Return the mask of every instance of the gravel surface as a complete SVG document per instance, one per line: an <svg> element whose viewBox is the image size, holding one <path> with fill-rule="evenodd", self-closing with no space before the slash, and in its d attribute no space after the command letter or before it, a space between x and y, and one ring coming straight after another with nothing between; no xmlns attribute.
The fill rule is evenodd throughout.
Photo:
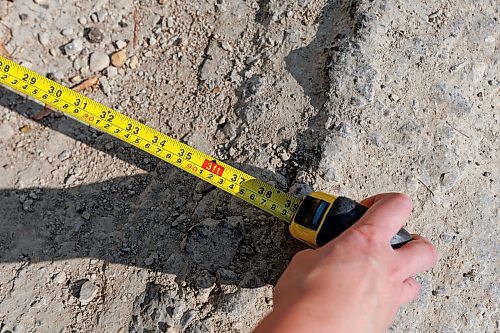
<svg viewBox="0 0 500 333"><path fill-rule="evenodd" d="M499 252L499 114L500 94L499 9L495 1L350 0L298 0L108 1L9 0L0 2L0 53L71 88L91 78L96 82L84 94L299 196L315 189L358 199L383 191L402 191L412 196L415 207L406 229L427 236L437 247L441 257L435 268L417 277L423 288L419 298L401 310L390 332L499 332L498 256ZM303 246L289 236L285 225L255 208L129 146L55 112L40 117L43 106L0 87L0 332L249 332L272 307L272 287L291 258Z"/></svg>

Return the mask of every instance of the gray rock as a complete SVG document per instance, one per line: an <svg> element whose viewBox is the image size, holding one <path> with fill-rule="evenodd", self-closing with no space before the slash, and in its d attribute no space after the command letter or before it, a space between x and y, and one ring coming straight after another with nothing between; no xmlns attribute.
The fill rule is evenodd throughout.
<svg viewBox="0 0 500 333"><path fill-rule="evenodd" d="M47 46L50 42L49 34L45 32L39 32L38 35L38 39L41 45L42 44L43 46Z"/></svg>
<svg viewBox="0 0 500 333"><path fill-rule="evenodd" d="M2 123L4 124L0 124L0 141L6 141L14 136L15 133L13 128L8 124L6 123Z"/></svg>
<svg viewBox="0 0 500 333"><path fill-rule="evenodd" d="M61 32L62 35L65 36L70 36L74 34L74 33L73 29L69 28L64 28Z"/></svg>
<svg viewBox="0 0 500 333"><path fill-rule="evenodd" d="M26 200L22 203L22 207L24 211L29 211L29 212L33 211L32 206L34 202L32 199L28 199Z"/></svg>
<svg viewBox="0 0 500 333"><path fill-rule="evenodd" d="M99 290L99 287L89 281L87 281L82 284L79 294L79 300L82 305L86 305L93 301L93 300L96 296Z"/></svg>
<svg viewBox="0 0 500 333"><path fill-rule="evenodd" d="M213 288L216 280L216 278L206 270L202 270L197 276L195 282L196 288L199 289L209 289Z"/></svg>
<svg viewBox="0 0 500 333"><path fill-rule="evenodd" d="M256 75L254 75L248 79L243 85L243 89L242 92L243 96L245 99L250 97L254 95L258 95L260 93L261 89L263 86L263 81L262 76Z"/></svg>
<svg viewBox="0 0 500 333"><path fill-rule="evenodd" d="M117 49L119 50L123 49L127 46L127 42L126 42L123 40L117 40L115 43Z"/></svg>
<svg viewBox="0 0 500 333"><path fill-rule="evenodd" d="M79 39L73 39L68 43L63 46L63 50L66 55L75 55L79 53L83 50L83 44L81 40Z"/></svg>
<svg viewBox="0 0 500 333"><path fill-rule="evenodd" d="M90 219L91 215L88 211L84 211L81 215L83 219L88 220Z"/></svg>
<svg viewBox="0 0 500 333"><path fill-rule="evenodd" d="M62 162L70 158L71 156L71 152L67 150L63 150L58 156L58 159Z"/></svg>
<svg viewBox="0 0 500 333"><path fill-rule="evenodd" d="M103 76L99 78L99 80L100 86L102 90L106 95L110 95L111 93L111 87L108 80L105 76ZM110 68L109 66L108 68Z"/></svg>
<svg viewBox="0 0 500 333"><path fill-rule="evenodd" d="M110 63L110 59L108 55L102 52L95 52L91 54L90 58L90 62L89 64L91 73L92 72L99 72L109 67Z"/></svg>
<svg viewBox="0 0 500 333"><path fill-rule="evenodd" d="M224 284L236 284L238 280L238 278L237 274L233 271L229 269L225 268L219 268L216 272L216 277L218 282Z"/></svg>
<svg viewBox="0 0 500 333"><path fill-rule="evenodd" d="M190 229L184 243L184 249L191 259L204 268L212 272L221 267L227 267L231 262L243 237L244 230L241 217L236 218L230 218L230 222L226 220L214 220L209 218L204 220L199 224Z"/></svg>
<svg viewBox="0 0 500 333"><path fill-rule="evenodd" d="M99 43L104 39L104 35L102 31L98 28L96 27L92 27L85 30L85 36L89 42L94 43Z"/></svg>

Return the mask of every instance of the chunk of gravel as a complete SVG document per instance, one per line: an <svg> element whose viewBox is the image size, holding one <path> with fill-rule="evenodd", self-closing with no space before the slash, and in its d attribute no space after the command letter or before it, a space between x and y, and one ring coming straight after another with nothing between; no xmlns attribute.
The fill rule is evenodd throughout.
<svg viewBox="0 0 500 333"><path fill-rule="evenodd" d="M83 44L81 40L79 39L73 39L68 43L63 46L63 50L66 55L75 55L79 53L83 50Z"/></svg>
<svg viewBox="0 0 500 333"><path fill-rule="evenodd" d="M91 54L90 59L89 67L91 72L99 72L105 69L110 66L110 59L108 55L102 52L95 52Z"/></svg>
<svg viewBox="0 0 500 333"><path fill-rule="evenodd" d="M93 301L97 294L99 289L96 285L89 281L87 281L82 284L79 295L79 300L82 305L86 305Z"/></svg>

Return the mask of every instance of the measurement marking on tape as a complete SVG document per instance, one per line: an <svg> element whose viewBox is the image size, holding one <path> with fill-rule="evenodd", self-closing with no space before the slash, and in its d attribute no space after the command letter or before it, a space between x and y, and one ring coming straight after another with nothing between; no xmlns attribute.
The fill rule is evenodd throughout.
<svg viewBox="0 0 500 333"><path fill-rule="evenodd" d="M0 82L16 91L27 95L75 119L128 143L161 159L213 185L254 205L287 222L291 222L292 218L300 203L300 199L279 190L269 184L218 160L188 145L174 139L146 125L51 80L10 60L0 56Z"/></svg>

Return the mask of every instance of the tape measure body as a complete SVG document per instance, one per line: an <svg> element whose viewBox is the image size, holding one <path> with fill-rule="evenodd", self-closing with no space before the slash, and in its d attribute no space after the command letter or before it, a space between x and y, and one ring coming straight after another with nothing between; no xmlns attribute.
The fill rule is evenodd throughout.
<svg viewBox="0 0 500 333"><path fill-rule="evenodd" d="M233 167L218 160L192 147L170 137L121 113L91 99L49 79L10 60L0 56L0 82L18 92L29 96L69 116L130 144L195 176L289 223L300 204L301 200Z"/></svg>

